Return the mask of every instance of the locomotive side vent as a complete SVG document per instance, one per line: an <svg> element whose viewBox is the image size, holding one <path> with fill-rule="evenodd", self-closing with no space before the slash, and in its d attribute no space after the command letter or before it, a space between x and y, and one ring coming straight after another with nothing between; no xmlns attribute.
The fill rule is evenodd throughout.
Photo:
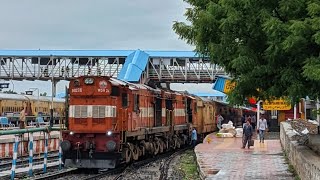
<svg viewBox="0 0 320 180"><path fill-rule="evenodd" d="M87 116L88 112L88 107L86 106L75 106L74 109L74 113L75 123L78 124L87 124L87 120L86 119L88 115Z"/></svg>
<svg viewBox="0 0 320 180"><path fill-rule="evenodd" d="M93 118L105 118L105 113L106 109L105 111L106 106L93 106L92 111L93 109Z"/></svg>
<svg viewBox="0 0 320 180"><path fill-rule="evenodd" d="M93 124L105 124L105 119L104 121L105 116L106 106L93 106L92 109Z"/></svg>

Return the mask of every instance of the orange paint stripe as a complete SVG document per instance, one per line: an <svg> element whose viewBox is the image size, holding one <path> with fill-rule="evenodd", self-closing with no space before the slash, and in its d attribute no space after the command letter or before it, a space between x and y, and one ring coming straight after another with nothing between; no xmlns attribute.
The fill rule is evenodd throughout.
<svg viewBox="0 0 320 180"><path fill-rule="evenodd" d="M1 144L2 148L1 157L5 157L5 144Z"/></svg>
<svg viewBox="0 0 320 180"><path fill-rule="evenodd" d="M12 157L13 155L13 144L15 143L9 143L9 156Z"/></svg>

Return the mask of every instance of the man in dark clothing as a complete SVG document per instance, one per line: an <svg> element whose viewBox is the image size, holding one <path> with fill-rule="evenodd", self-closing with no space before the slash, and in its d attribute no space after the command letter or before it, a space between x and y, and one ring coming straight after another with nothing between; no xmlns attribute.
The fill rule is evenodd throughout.
<svg viewBox="0 0 320 180"><path fill-rule="evenodd" d="M249 143L252 137L253 133L253 129L250 123L250 120L247 120L245 125L243 127L243 144L242 148L245 148L246 144L248 144L248 149L250 148L250 144Z"/></svg>
<svg viewBox="0 0 320 180"><path fill-rule="evenodd" d="M244 114L241 118L241 122L242 122L241 126L244 127L242 126L246 123L246 119Z"/></svg>

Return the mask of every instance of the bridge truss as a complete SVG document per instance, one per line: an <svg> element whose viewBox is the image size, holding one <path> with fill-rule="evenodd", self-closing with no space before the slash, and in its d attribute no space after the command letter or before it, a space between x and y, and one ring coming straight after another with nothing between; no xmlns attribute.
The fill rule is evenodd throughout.
<svg viewBox="0 0 320 180"><path fill-rule="evenodd" d="M0 79L7 80L42 80L46 81L50 80L55 83L61 80L69 80L81 76L94 75L118 77L122 68L126 68L126 60L133 51L50 51L46 52L40 51L13 51L0 50ZM166 53L159 51L144 51L149 54L145 69L141 69L142 73L139 82L142 83L149 81L171 83L211 83L215 81L217 75L225 75L223 68L211 63L209 59L196 57L194 53L189 51L181 52L180 53L167 51Z"/></svg>

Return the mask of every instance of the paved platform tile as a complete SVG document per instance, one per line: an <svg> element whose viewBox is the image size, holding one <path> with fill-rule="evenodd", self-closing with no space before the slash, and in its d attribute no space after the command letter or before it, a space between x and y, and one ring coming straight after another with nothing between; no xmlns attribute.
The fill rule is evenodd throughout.
<svg viewBox="0 0 320 180"><path fill-rule="evenodd" d="M241 149L242 143L242 138L218 138L213 134L207 136L212 139L209 145L205 138L204 143L196 146L195 150L200 170L208 180L214 179L215 180L221 179L225 180L230 179L235 180L242 179L246 180L256 179L289 180L294 179L292 175L288 170L288 165L285 161L280 143L280 140L267 140L263 143L259 143L259 141L255 139L255 145L249 149Z"/></svg>

